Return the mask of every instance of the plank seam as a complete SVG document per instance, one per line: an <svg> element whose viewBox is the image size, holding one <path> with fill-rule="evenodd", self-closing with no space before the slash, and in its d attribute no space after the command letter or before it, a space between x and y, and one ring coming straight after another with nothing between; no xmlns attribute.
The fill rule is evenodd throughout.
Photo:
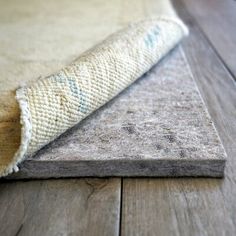
<svg viewBox="0 0 236 236"><path fill-rule="evenodd" d="M118 235L121 236L122 234L122 218L123 202L123 178L120 178L120 207L119 222L119 229L118 233L119 231Z"/></svg>

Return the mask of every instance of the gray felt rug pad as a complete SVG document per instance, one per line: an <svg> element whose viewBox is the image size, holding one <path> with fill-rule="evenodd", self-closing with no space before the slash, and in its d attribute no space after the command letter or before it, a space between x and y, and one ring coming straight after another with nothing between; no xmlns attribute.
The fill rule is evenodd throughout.
<svg viewBox="0 0 236 236"><path fill-rule="evenodd" d="M198 90L183 52L181 48L177 48L163 60L135 83L106 105L52 143L37 153L34 157L27 159L20 167L20 171L10 176L10 178L38 178L61 177L91 176L204 176L219 177L223 176L225 161L225 152Z"/></svg>

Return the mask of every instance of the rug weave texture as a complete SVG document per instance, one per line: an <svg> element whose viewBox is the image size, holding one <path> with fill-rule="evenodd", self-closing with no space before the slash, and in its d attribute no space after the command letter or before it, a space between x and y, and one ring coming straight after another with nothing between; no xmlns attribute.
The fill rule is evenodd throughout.
<svg viewBox="0 0 236 236"><path fill-rule="evenodd" d="M31 155L69 129L114 97L138 78L146 72L164 56L188 33L186 26L177 18L160 17L158 18L145 19L132 24L120 31L112 35L96 46L84 53L70 65L66 67L57 73L37 81L26 87L21 87L16 91L16 95L21 111L21 123L22 127L21 138L21 143L19 148L11 162L0 170L0 177L18 170L17 165L27 156Z"/></svg>

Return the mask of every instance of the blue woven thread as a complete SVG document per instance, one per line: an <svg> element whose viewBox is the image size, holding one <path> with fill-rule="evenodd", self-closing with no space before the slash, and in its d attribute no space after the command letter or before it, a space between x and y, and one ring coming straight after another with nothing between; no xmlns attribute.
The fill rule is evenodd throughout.
<svg viewBox="0 0 236 236"><path fill-rule="evenodd" d="M61 73L59 73L53 77L55 82L57 82L61 83L65 86L68 85L73 96L79 99L80 100L80 104L78 110L79 111L85 114L87 113L86 98L85 94L83 92L77 85L77 84L73 78L71 78L65 77L65 75Z"/></svg>
<svg viewBox="0 0 236 236"><path fill-rule="evenodd" d="M151 49L155 46L155 44L157 41L157 39L160 33L160 28L159 26L155 26L146 36L144 39L144 40L146 47L147 47Z"/></svg>

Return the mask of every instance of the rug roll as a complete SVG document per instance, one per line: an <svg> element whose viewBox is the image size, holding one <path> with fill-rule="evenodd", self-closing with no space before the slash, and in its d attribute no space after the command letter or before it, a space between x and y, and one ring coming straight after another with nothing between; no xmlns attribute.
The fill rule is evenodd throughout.
<svg viewBox="0 0 236 236"><path fill-rule="evenodd" d="M16 92L16 97L20 107L21 113L21 144L13 159L0 174L1 177L19 169L17 166L25 157L33 154L41 148L52 141L110 100L146 72L173 48L184 36L188 34L188 30L181 20L176 17L160 17L158 18L145 19L130 25L124 29L112 35L96 46L82 54L78 59L57 73L45 78L42 78L28 86L19 88Z"/></svg>

